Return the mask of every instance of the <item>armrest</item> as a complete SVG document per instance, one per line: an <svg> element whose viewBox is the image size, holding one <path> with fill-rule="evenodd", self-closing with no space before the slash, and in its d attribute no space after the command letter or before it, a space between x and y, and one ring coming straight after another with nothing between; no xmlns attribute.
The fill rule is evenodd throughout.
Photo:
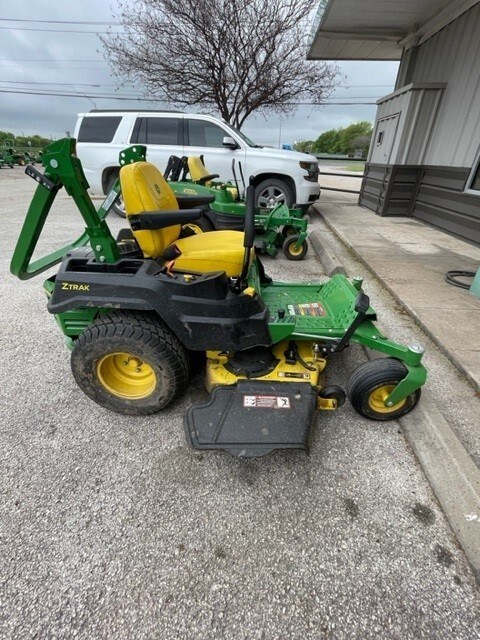
<svg viewBox="0 0 480 640"><path fill-rule="evenodd" d="M197 183L202 185L214 179L219 177L219 174L210 174L205 176L195 181Z"/></svg>
<svg viewBox="0 0 480 640"><path fill-rule="evenodd" d="M156 230L180 224L184 224L198 219L202 215L202 210L198 208L181 210L140 212L142 213L127 216L128 220L133 231L150 230Z"/></svg>
<svg viewBox="0 0 480 640"><path fill-rule="evenodd" d="M175 195L180 209L181 210L200 207L212 203L215 199L215 195Z"/></svg>

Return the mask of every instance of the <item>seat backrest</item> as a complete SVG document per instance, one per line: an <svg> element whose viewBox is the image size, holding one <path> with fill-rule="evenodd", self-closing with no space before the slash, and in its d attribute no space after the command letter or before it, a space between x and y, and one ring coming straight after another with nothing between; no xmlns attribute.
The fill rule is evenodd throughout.
<svg viewBox="0 0 480 640"><path fill-rule="evenodd" d="M121 188L127 219L130 215L157 210L178 210L179 208L175 195L157 167L150 163L142 161L123 166L120 170L120 178ZM133 231L134 235L145 257L154 258L160 257L168 246L178 239L182 225L174 225L158 230L151 230Z"/></svg>
<svg viewBox="0 0 480 640"><path fill-rule="evenodd" d="M193 182L200 180L206 176L210 175L203 162L201 158L197 156L188 156L188 167L191 178Z"/></svg>

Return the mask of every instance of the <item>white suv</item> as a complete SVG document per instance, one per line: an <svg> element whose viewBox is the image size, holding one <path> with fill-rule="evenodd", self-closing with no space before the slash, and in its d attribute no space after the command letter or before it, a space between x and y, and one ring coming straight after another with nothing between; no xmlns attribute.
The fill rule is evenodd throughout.
<svg viewBox="0 0 480 640"><path fill-rule="evenodd" d="M271 207L280 201L290 206L295 204L304 210L319 197L320 191L318 183L318 162L314 156L287 150L258 146L229 124L209 115L156 111L130 111L94 110L78 116L74 135L77 140L77 154L81 161L92 193L105 194L117 176L119 169L118 160L119 152L130 145L137 143L148 145L147 159L164 171L170 156L204 155L207 168L213 174L218 174L221 181L233 180L232 162L235 158L236 173L239 180L238 165L240 161L245 179L254 176L256 191L256 202L263 207Z"/></svg>

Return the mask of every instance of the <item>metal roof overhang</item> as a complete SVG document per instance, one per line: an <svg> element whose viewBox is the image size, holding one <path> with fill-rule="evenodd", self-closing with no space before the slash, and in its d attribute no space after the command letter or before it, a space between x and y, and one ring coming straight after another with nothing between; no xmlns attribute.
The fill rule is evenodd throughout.
<svg viewBox="0 0 480 640"><path fill-rule="evenodd" d="M399 60L404 49L420 44L478 2L479 0L320 0L309 38L307 58L326 60Z"/></svg>

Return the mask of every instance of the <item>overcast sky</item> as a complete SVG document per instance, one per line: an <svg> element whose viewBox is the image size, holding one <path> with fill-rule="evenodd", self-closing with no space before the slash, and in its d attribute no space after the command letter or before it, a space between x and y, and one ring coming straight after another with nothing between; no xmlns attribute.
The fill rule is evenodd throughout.
<svg viewBox="0 0 480 640"><path fill-rule="evenodd" d="M32 21L37 20L109 22L113 20L111 7L117 7L117 0L59 0L39 0L17 3L0 0L0 129L19 134L38 134L55 137L63 136L67 130L73 133L77 114L95 108L138 108L138 102L106 98L59 97L10 93L4 91L51 91L55 92L115 95L116 85L103 58L101 44L95 31L105 31L107 26L60 24ZM303 139L313 139L326 130L360 120L374 120L376 106L336 105L312 109L301 106L293 117L281 120L278 116L267 118L251 116L245 123L243 131L259 143L276 145ZM343 62L338 64L346 79L347 88L338 88L334 95L340 102L344 98L356 102L372 102L393 90L398 62ZM137 95L136 87L126 86L118 91L118 95ZM142 108L162 108L163 104L142 102ZM89 31L93 33L70 33L73 31ZM20 20L11 23L10 18Z"/></svg>

